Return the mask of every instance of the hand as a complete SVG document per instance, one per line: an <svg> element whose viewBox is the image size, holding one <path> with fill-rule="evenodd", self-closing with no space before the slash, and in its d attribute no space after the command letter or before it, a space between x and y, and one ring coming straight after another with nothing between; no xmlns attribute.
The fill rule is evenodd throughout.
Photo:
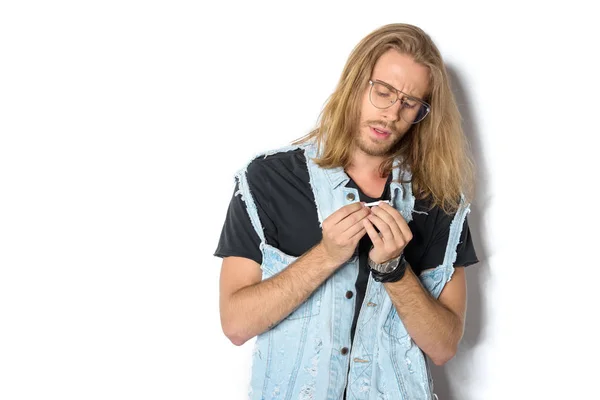
<svg viewBox="0 0 600 400"><path fill-rule="evenodd" d="M400 213L393 207L385 203L381 203L371 208L371 213L367 218L363 220L363 224L374 246L369 255L370 259L379 264L400 256L406 246L412 239L412 233L406 222ZM376 226L380 233L376 232L375 228Z"/></svg>
<svg viewBox="0 0 600 400"><path fill-rule="evenodd" d="M370 213L369 208L360 203L353 203L340 208L323 221L322 228L323 237L320 243L327 256L337 267L345 262L352 256L357 245L366 232L363 222Z"/></svg>

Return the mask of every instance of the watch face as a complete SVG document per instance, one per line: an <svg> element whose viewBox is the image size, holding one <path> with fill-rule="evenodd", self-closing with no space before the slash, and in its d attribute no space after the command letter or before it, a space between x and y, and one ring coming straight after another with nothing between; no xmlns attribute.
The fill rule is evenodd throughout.
<svg viewBox="0 0 600 400"><path fill-rule="evenodd" d="M394 259L382 264L380 264L370 263L371 268L381 273L387 273L391 272L398 266L400 258L396 259Z"/></svg>
<svg viewBox="0 0 600 400"><path fill-rule="evenodd" d="M383 264L383 268L384 270L380 272L388 273L391 272L397 267L398 263L398 259L395 259Z"/></svg>

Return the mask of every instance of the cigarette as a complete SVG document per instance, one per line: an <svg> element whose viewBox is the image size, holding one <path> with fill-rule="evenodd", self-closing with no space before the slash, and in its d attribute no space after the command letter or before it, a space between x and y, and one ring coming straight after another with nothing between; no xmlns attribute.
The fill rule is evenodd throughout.
<svg viewBox="0 0 600 400"><path fill-rule="evenodd" d="M385 203L390 204L390 201L386 200L382 200L384 201L377 201L369 203L366 203L365 206L369 207L379 205L381 203Z"/></svg>

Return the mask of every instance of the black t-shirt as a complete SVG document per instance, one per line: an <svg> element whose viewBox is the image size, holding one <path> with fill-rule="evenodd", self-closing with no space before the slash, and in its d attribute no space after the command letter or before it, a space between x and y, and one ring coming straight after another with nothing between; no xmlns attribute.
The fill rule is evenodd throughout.
<svg viewBox="0 0 600 400"><path fill-rule="evenodd" d="M311 189L304 151L299 149L291 151L277 153L264 158L258 158L251 162L247 169L247 178L249 187L256 205L267 243L289 255L299 257L310 249L322 239L322 232L319 224L314 195ZM440 208L436 206L430 209L430 204L425 201L417 199L409 226L414 237L403 250L406 259L417 276L423 270L441 265L444 259L450 228L454 215L447 214ZM237 256L251 259L262 264L262 254L259 248L260 240L252 225L247 212L246 205L239 194L235 194L238 189L237 184L229 207L215 255L219 257ZM355 286L355 313L351 333L353 339L358 314L363 302L369 274L367 259L371 244L370 238L366 234L359 244L359 273ZM470 233L467 218L465 220L457 249L457 256L454 266L468 266L478 262ZM346 186L358 189L361 201L369 202L381 199L389 199L389 179L380 198L371 198L363 194L351 178Z"/></svg>

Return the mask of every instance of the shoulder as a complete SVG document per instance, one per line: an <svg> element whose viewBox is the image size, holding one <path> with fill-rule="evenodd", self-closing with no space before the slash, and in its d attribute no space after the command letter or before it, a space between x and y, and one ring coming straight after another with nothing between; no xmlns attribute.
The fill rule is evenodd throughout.
<svg viewBox="0 0 600 400"><path fill-rule="evenodd" d="M304 170L306 170L306 160L303 147L293 146L262 153L254 157L247 164L244 170L246 171L248 181L255 183L259 183L274 178L286 178L286 176L294 176L303 175Z"/></svg>
<svg viewBox="0 0 600 400"><path fill-rule="evenodd" d="M462 230L466 225L468 230L468 224L466 219L467 215L470 211L470 204L461 202L458 209L452 212L448 213L439 205L434 204L433 200L420 200L416 199L413 211L413 227L424 232L428 235L435 236L446 236L454 225L460 225L453 229Z"/></svg>
<svg viewBox="0 0 600 400"><path fill-rule="evenodd" d="M439 229L441 227L448 227L451 223L456 215L456 213L447 214L443 209L443 208L436 204L430 199L416 199L415 202L412 215L414 223L417 227L431 231L435 229Z"/></svg>
<svg viewBox="0 0 600 400"><path fill-rule="evenodd" d="M463 198L458 200L458 208L450 212L446 212L443 207L439 205L434 203L433 199L429 198L424 199L420 199L416 198L414 205L414 213L426 215L431 218L433 217L438 220L442 221L447 220L452 220L456 217L462 214L470 209L470 204L465 202Z"/></svg>

